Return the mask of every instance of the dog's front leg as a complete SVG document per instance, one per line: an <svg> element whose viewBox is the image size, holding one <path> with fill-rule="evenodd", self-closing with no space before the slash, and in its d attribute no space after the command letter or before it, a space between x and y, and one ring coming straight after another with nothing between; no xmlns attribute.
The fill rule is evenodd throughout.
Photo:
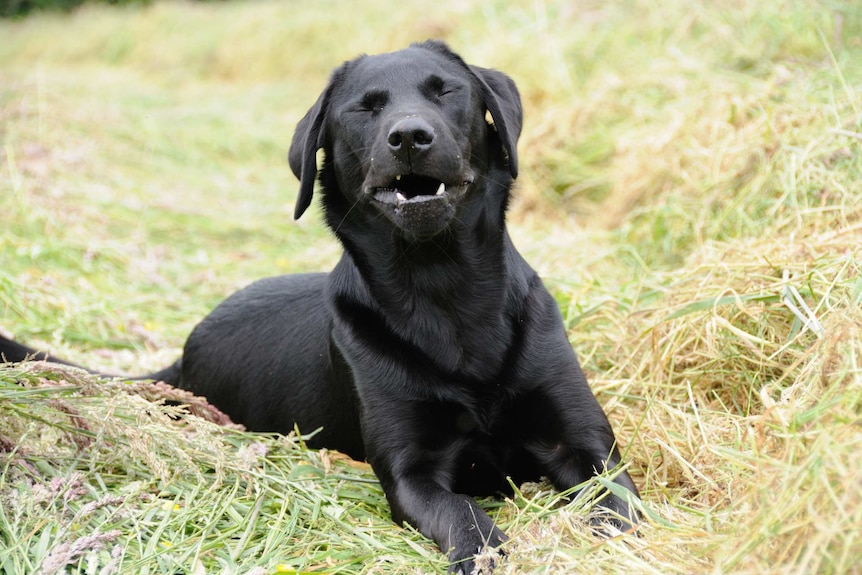
<svg viewBox="0 0 862 575"><path fill-rule="evenodd" d="M383 485L392 511L393 520L399 523L406 522L415 527L424 535L434 541L443 552L447 552L451 564L449 572L470 575L475 572L488 574L494 566L490 562L476 570L475 556L488 548L495 548L508 539L471 497L451 492L420 473L410 473Z"/></svg>
<svg viewBox="0 0 862 575"><path fill-rule="evenodd" d="M573 361L569 367L570 378L554 385L546 385L542 391L524 403L529 404L530 420L535 422L533 429L537 431L533 451L544 472L558 490L564 491L575 487L597 474L613 470L621 464L621 459L614 435L606 416L590 391L578 365ZM613 481L626 490L615 494L613 490L598 502L601 512L596 515L596 523L608 522L624 531L632 527L640 520L632 501L638 497L638 491L626 470L616 472Z"/></svg>
<svg viewBox="0 0 862 575"><path fill-rule="evenodd" d="M542 471L559 490L569 490L597 475L615 468L622 463L616 439L607 417L592 392L576 356L569 343L562 319L553 299L546 290L536 290L530 302L531 317L524 324L524 337L534 344L525 348L519 369L525 380L518 385L533 390L519 399L518 406L521 421L526 422L524 434L529 449L539 462ZM597 518L598 522L608 521L622 529L629 529L638 522L639 516L632 502L639 494L628 473L623 470L616 474L614 482L627 490L608 493L598 504L602 511Z"/></svg>
<svg viewBox="0 0 862 575"><path fill-rule="evenodd" d="M398 525L406 522L434 541L452 562L449 572L470 575L476 566L475 556L487 548L496 548L507 538L470 496L452 492L459 460L467 443L453 428L447 417L449 410L439 404L413 400L406 401L379 394L375 391L364 394L363 431L369 461L380 481L390 506L393 519ZM479 573L490 573L492 566L487 564Z"/></svg>

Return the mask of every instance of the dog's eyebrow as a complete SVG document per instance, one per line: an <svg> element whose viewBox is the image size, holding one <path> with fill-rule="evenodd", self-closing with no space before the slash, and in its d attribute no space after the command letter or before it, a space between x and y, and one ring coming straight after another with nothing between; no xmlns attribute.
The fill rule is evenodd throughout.
<svg viewBox="0 0 862 575"><path fill-rule="evenodd" d="M362 97L361 103L364 108L372 109L383 107L389 100L389 91L380 89L372 89L365 92Z"/></svg>
<svg viewBox="0 0 862 575"><path fill-rule="evenodd" d="M422 91L430 95L439 95L444 89L446 85L446 80L435 74L430 74L422 83L420 87Z"/></svg>

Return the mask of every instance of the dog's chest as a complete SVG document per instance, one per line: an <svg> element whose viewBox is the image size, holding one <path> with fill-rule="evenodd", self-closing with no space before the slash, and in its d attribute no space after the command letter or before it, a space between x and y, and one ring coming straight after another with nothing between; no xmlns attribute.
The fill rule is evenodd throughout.
<svg viewBox="0 0 862 575"><path fill-rule="evenodd" d="M513 400L498 392L496 397L489 397L468 407L463 405L453 409L452 429L454 440L451 445L458 451L454 472L455 489L459 492L477 495L484 495L509 491L508 477L518 482L534 479L538 477L518 429L523 423L517 416L517 407Z"/></svg>
<svg viewBox="0 0 862 575"><path fill-rule="evenodd" d="M460 402L453 409L454 431L457 435L465 437L478 436L495 436L505 431L504 416L510 401L498 386L493 386L498 389L490 390L490 393L476 394Z"/></svg>
<svg viewBox="0 0 862 575"><path fill-rule="evenodd" d="M448 433L455 444L474 446L490 446L494 451L499 446L513 445L519 442L517 396L504 385L492 384L480 387L475 387L467 391L462 391L461 397L446 403L448 415Z"/></svg>

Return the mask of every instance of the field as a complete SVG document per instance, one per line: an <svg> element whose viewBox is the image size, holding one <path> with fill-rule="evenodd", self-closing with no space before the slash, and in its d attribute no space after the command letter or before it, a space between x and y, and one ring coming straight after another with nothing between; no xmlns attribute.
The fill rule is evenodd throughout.
<svg viewBox="0 0 862 575"><path fill-rule="evenodd" d="M352 3L336 0L306 3L267 1L85 7L69 15L45 14L0 23L0 328L20 340L98 369L140 374L173 362L191 328L226 295L262 276L330 268L340 254L315 205L298 223L291 220L297 183L285 160L294 125L315 100L333 66L360 53L388 51L431 36L445 40L469 62L503 70L517 80L525 105L521 168L509 226L517 246L543 277L562 308L570 338L621 441L648 518L637 535L602 540L589 533L585 497L567 501L544 484L522 485L512 499L482 501L512 539L496 573L862 574L862 6L851 0L735 0L464 2L457 0ZM0 573L377 574L444 573L446 560L422 535L391 523L381 490L368 466L333 453L305 450L301 436L272 437L221 426L206 404L160 386L101 381L76 370L38 364L0 365ZM587 496L603 486L601 477L585 487ZM188 411L163 400L191 402Z"/></svg>

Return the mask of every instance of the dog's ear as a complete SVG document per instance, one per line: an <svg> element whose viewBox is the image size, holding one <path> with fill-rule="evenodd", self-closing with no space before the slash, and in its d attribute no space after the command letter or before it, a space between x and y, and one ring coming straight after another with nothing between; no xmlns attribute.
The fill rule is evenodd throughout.
<svg viewBox="0 0 862 575"><path fill-rule="evenodd" d="M325 139L324 123L331 95L335 86L339 83L346 65L338 69L333 73L327 86L312 107L299 122L294 133L288 156L288 162L294 174L300 181L300 188L295 206L294 219L299 219L309 206L312 200L315 181L317 176L317 150L323 147Z"/></svg>
<svg viewBox="0 0 862 575"><path fill-rule="evenodd" d="M312 107L299 122L294 133L288 156L288 162L294 174L300 181L300 187L295 206L294 219L299 219L311 203L317 172L316 154L322 142L322 128L331 90L328 86Z"/></svg>
<svg viewBox="0 0 862 575"><path fill-rule="evenodd" d="M517 178L518 170L517 141L520 135L523 121L523 114L520 96L514 81L506 75L498 71L470 65L470 70L479 83L486 107L490 113L508 159L509 169L513 178Z"/></svg>

